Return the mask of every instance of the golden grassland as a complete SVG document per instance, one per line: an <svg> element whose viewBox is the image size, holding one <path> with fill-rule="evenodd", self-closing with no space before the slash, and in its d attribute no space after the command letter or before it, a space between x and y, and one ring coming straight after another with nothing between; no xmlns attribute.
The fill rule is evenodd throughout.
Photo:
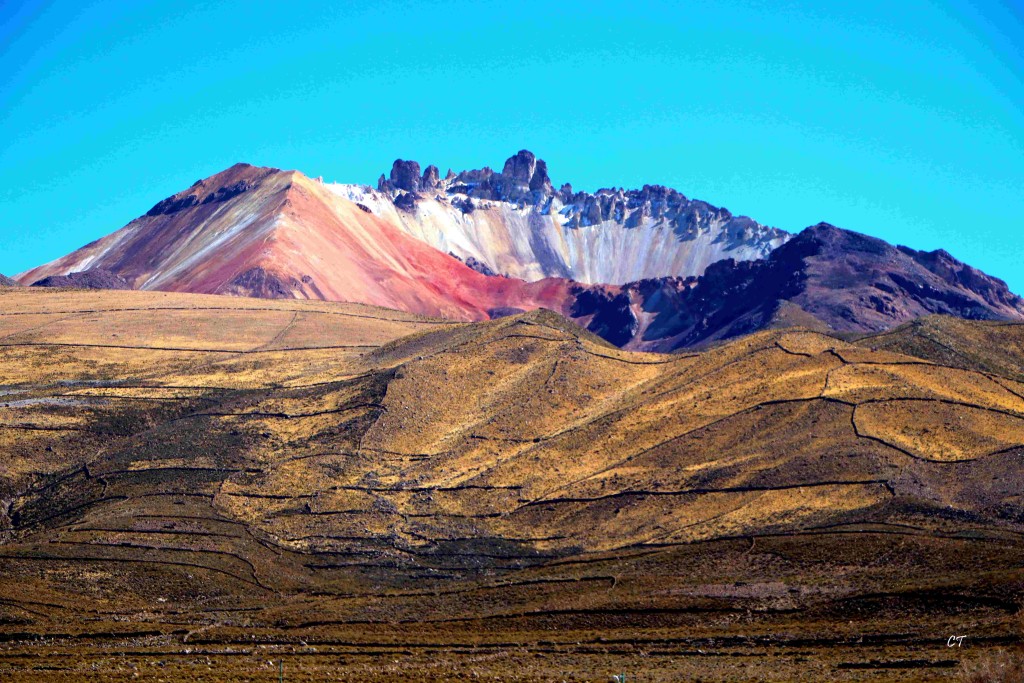
<svg viewBox="0 0 1024 683"><path fill-rule="evenodd" d="M795 328L758 333L696 353L662 355L622 352L548 311L461 325L360 305L135 292L0 289L0 673L11 680L276 680L276 661L285 659L288 680L428 680L461 676L485 680L602 680L622 670L640 680L939 680L994 648L1019 644L1024 593L1024 383L1024 326L932 318L856 341ZM946 648L949 635L968 635L962 648Z"/></svg>

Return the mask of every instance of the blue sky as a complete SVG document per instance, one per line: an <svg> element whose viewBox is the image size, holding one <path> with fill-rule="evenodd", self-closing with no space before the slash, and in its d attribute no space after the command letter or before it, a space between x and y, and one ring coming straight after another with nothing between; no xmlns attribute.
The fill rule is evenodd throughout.
<svg viewBox="0 0 1024 683"><path fill-rule="evenodd" d="M742 0L695 2L360 2L17 2L0 2L0 272L12 274L62 255L125 224L163 198L238 161L288 168L338 181L373 183L397 156L454 169L497 165L521 147L546 158L553 180L580 189L660 183L791 232L822 220L921 249L943 248L1024 291L1024 9L1013 1L922 0L837 2Z"/></svg>

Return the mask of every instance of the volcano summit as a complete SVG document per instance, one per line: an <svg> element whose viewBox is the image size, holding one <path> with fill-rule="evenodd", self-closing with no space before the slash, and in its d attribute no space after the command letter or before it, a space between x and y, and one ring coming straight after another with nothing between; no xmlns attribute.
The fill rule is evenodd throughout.
<svg viewBox="0 0 1024 683"><path fill-rule="evenodd" d="M822 331L877 332L931 312L982 320L1024 320L1024 304L1005 284L940 251L923 253L822 223L795 236L655 184L638 190L602 189L594 193L576 192L567 183L555 190L545 162L524 149L506 160L500 173L487 168L440 175L437 167L399 159L376 186L322 183L297 172L238 164L161 201L122 229L57 260L17 276L22 284L125 283L134 289L260 297L349 301L458 320L481 320L543 307L557 311L621 347L665 351L794 323Z"/></svg>

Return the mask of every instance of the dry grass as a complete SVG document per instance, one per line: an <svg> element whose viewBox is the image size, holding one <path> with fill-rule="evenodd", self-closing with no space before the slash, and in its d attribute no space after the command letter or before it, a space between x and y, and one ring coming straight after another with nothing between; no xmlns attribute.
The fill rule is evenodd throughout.
<svg viewBox="0 0 1024 683"><path fill-rule="evenodd" d="M1010 652L1002 650L998 650L985 656L964 663L959 672L960 680L966 683L1024 683L1024 657L1018 652Z"/></svg>
<svg viewBox="0 0 1024 683"><path fill-rule="evenodd" d="M166 680L247 679L264 646L293 658L296 677L371 670L370 680L415 680L435 660L439 675L521 680L603 679L618 670L644 671L649 680L779 680L936 679L955 675L957 662L933 634L971 629L971 638L1005 638L1022 601L1024 400L1010 378L883 350L875 351L808 331L766 331L696 354L664 356L619 352L549 312L461 326L363 306L141 293L14 290L0 294L0 449L0 656L0 673L25 681L40 661L73 680L89 676L68 654L94 665L114 651L139 664L167 651ZM125 666L110 673L111 681L142 671ZM989 353L986 369L1003 362Z"/></svg>

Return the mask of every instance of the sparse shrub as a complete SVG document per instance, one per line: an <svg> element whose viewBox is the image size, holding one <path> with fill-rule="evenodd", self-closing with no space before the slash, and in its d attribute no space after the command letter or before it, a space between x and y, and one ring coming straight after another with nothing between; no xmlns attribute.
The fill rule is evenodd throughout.
<svg viewBox="0 0 1024 683"><path fill-rule="evenodd" d="M961 665L959 679L965 683L1024 683L1024 656L1018 652L1009 652L1002 650L998 650L974 660L967 661Z"/></svg>

